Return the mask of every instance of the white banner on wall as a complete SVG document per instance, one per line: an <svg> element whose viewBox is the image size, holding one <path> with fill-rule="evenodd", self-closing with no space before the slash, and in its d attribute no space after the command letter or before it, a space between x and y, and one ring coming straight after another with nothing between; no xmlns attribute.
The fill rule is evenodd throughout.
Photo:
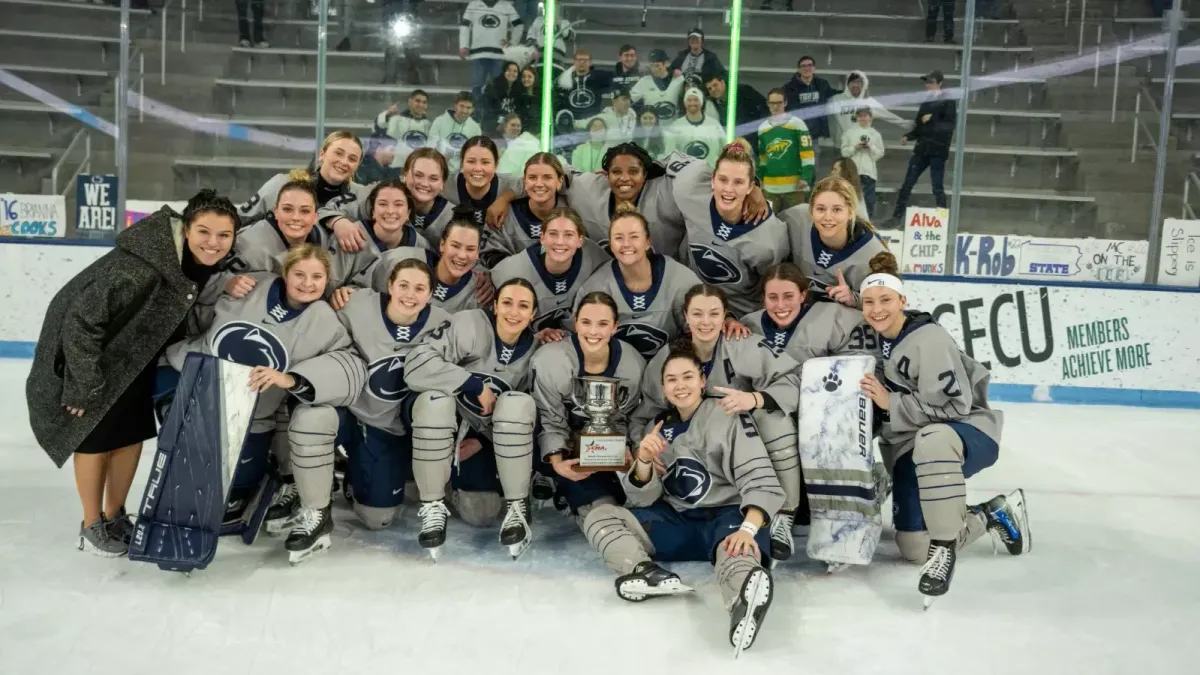
<svg viewBox="0 0 1200 675"><path fill-rule="evenodd" d="M897 257L902 274L916 274L939 275L945 274L946 242L949 218L947 209L939 208L907 207L901 257Z"/></svg>
<svg viewBox="0 0 1200 675"><path fill-rule="evenodd" d="M1167 286L1200 287L1200 220L1166 219L1163 231L1158 268L1158 284Z"/></svg>
<svg viewBox="0 0 1200 675"><path fill-rule="evenodd" d="M142 219L156 212L164 206L168 206L181 215L186 207L187 201L167 201L129 199L126 202L126 211L124 228L128 227Z"/></svg>
<svg viewBox="0 0 1200 675"><path fill-rule="evenodd" d="M33 195L2 193L0 197L0 236L39 237L65 237L66 223L65 198L60 195Z"/></svg>
<svg viewBox="0 0 1200 675"><path fill-rule="evenodd" d="M956 339L964 352L991 369L993 383L1149 390L1195 391L1200 380L1200 362L1193 349L1194 336L1200 333L1200 294L1083 287L913 281L907 282L909 306L931 313Z"/></svg>

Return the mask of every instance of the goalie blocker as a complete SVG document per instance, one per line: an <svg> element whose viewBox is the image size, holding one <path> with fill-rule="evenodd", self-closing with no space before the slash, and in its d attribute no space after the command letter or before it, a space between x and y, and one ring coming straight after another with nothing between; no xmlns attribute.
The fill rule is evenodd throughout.
<svg viewBox="0 0 1200 675"><path fill-rule="evenodd" d="M235 485L261 485L256 501L265 507L271 497L262 493L269 483L262 480L266 461L248 461L256 476L235 475L244 448L258 445L246 443L258 395L248 387L250 367L193 352L187 356L170 409L160 431L155 458L137 516L137 521L129 552L129 559L157 564L160 569L184 572L205 568L214 557L231 488ZM246 511L254 513L253 504Z"/></svg>

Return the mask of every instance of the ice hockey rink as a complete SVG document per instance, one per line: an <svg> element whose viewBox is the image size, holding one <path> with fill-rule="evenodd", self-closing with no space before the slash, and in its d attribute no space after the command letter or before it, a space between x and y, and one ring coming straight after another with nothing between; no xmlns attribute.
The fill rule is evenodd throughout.
<svg viewBox="0 0 1200 675"><path fill-rule="evenodd" d="M918 568L900 563L889 530L873 565L826 576L815 564L794 560L776 567L776 596L758 642L735 663L727 637L728 623L711 570L702 563L673 568L698 589L694 596L628 604L613 593L613 579L573 525L548 506L534 514L535 543L520 561L511 562L493 530L477 530L453 520L441 562L431 563L416 543L414 508L390 532L368 533L339 502L333 550L297 568L288 567L281 540L262 536L252 548L226 538L209 568L187 577L123 559L106 560L76 551L79 510L70 465L59 472L36 445L29 430L22 387L30 362L0 359L0 672L6 675L133 675L455 673L600 673L1005 674L1179 674L1199 672L1200 644L1193 636L1200 619L1200 540L1195 529L1200 519L1200 411L999 403L1007 415L1000 462L971 481L973 501L1024 486L1033 530L1033 551L1020 557L994 553L986 537L961 554L952 590L926 613L916 588ZM129 497L131 510L142 495L147 461Z"/></svg>

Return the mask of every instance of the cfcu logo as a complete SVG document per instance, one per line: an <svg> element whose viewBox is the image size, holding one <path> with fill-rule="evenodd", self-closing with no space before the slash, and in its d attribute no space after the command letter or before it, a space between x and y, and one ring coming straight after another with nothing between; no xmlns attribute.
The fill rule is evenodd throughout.
<svg viewBox="0 0 1200 675"><path fill-rule="evenodd" d="M62 219L65 208L65 201L59 196L0 194L0 236L35 237L62 237L65 233L65 224Z"/></svg>

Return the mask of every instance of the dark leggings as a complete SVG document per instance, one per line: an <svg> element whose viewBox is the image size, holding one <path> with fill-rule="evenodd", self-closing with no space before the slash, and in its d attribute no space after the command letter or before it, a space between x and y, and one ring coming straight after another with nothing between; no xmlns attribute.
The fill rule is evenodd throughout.
<svg viewBox="0 0 1200 675"><path fill-rule="evenodd" d="M247 40L256 44L264 41L263 26L264 0L235 0L238 22L239 40ZM251 31L251 27L248 16L248 9L253 17L253 35Z"/></svg>

